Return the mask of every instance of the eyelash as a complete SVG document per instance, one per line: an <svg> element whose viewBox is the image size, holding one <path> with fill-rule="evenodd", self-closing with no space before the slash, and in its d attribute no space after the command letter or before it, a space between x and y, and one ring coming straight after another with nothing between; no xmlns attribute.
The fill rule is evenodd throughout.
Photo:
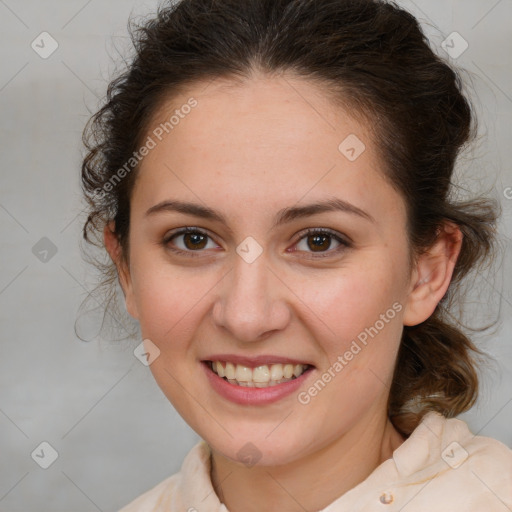
<svg viewBox="0 0 512 512"><path fill-rule="evenodd" d="M311 235L326 235L331 237L341 244L337 249L316 253L310 252L313 256L306 256L307 259L315 259L329 257L342 251L352 247L352 243L346 239L339 236L335 231L325 228L310 228L300 233L300 236L294 245L296 245L305 238ZM169 250L177 254L189 257L201 257L202 250L195 251L189 250L185 251L171 246L170 241L177 237L186 234L199 234L212 239L208 233L199 228L192 227L188 227L166 236L162 241L162 245Z"/></svg>

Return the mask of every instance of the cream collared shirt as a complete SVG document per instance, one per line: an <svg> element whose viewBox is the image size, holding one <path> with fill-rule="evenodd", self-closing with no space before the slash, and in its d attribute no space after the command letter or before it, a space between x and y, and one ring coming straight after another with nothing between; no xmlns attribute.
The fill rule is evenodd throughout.
<svg viewBox="0 0 512 512"><path fill-rule="evenodd" d="M466 423L458 419L447 419L436 412L428 412L415 430L393 453L392 457L382 463L363 481L318 512L463 512L512 512L512 450L498 440L472 434ZM213 488L210 476L210 450L205 441L201 441L193 447L184 460L180 472L168 478L127 505L119 512L229 512L225 505L221 503Z"/></svg>

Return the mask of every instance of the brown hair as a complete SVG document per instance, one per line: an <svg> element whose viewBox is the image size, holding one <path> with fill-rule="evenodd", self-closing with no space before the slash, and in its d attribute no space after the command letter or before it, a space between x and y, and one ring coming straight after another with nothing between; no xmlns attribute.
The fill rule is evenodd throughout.
<svg viewBox="0 0 512 512"><path fill-rule="evenodd" d="M408 216L408 233L412 261L435 242L438 228L447 220L456 223L463 234L462 247L449 290L430 318L417 326L404 328L389 399L389 415L397 429L408 436L428 410L436 410L450 418L470 408L477 397L478 385L474 356L481 353L459 326L450 321L448 310L460 280L479 264L490 258L495 238L497 203L483 198L458 203L451 197L454 166L459 152L476 133L476 122L468 99L463 95L460 74L433 52L415 17L394 3L378 0L184 0L162 5L154 17L130 31L136 52L126 71L110 83L105 105L92 117L83 135L87 151L82 167L82 187L88 203L88 217L82 232L85 240L101 247L102 230L108 220L115 220L115 232L127 261L130 203L137 167L112 186L105 186L136 151L147 132L150 121L162 103L195 82L219 78L248 78L257 70L269 75L290 72L319 84L329 97L370 124L384 167L384 173L405 200ZM110 260L101 267L107 287L116 280L116 268Z"/></svg>

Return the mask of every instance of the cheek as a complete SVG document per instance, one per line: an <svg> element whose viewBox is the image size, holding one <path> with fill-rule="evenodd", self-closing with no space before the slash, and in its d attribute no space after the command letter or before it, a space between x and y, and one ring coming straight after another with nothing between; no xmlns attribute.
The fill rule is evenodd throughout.
<svg viewBox="0 0 512 512"><path fill-rule="evenodd" d="M326 359L322 374L328 373L335 376L323 403L341 403L359 410L361 406L370 404L389 389L392 378L403 327L401 321L403 308L401 277L395 269L404 268L388 259L374 259L371 265L352 266L330 278L322 279L322 287L317 279L315 289L310 286L303 286L300 296L314 314L310 316L309 327ZM328 415L328 406L324 414ZM329 380L330 375L323 375Z"/></svg>
<svg viewBox="0 0 512 512"><path fill-rule="evenodd" d="M149 339L160 349L160 354L149 367L155 380L169 400L182 416L193 422L187 415L190 408L189 397L183 390L188 386L189 370L196 366L195 355L192 344L198 327L204 314L208 299L208 292L218 280L206 273L199 274L168 266L160 268L143 265L133 281L139 317L142 339Z"/></svg>
<svg viewBox="0 0 512 512"><path fill-rule="evenodd" d="M199 321L198 315L201 308L200 302L204 294L194 293L179 288L179 284L174 281L166 287L164 282L157 283L153 294L149 286L138 296L141 303L140 315L139 319L142 333L145 337L154 338L157 344L172 341L172 347L179 348L184 337L193 335L193 325ZM187 285L191 285L191 281L187 279Z"/></svg>
<svg viewBox="0 0 512 512"><path fill-rule="evenodd" d="M393 275L387 263L380 265L376 261L373 266L359 269L352 267L348 272L341 272L329 279L322 280L323 287L315 286L316 293L308 286L303 286L300 297L309 309L307 326L325 357L318 378L329 382L316 400L315 409L324 422L326 430L339 431L338 418L333 418L331 412L332 404L337 404L348 424L378 401L384 401L391 383L402 331L401 313L403 309L398 275Z"/></svg>
<svg viewBox="0 0 512 512"><path fill-rule="evenodd" d="M387 263L374 260L371 265L351 266L336 273L305 281L298 288L297 294L310 312L310 317L325 334L326 339L331 339L335 341L335 345L341 342L347 343L378 322L377 328L382 331L382 321L388 326L391 322L385 321L394 319L398 316L400 305L393 308L393 304L397 303L401 304L402 296L401 278ZM385 319L380 321L383 314Z"/></svg>
<svg viewBox="0 0 512 512"><path fill-rule="evenodd" d="M170 338L177 341L181 338L175 335L184 325L193 322L201 307L202 301L208 300L208 290L212 289L216 281L212 273L204 272L194 272L189 269L181 269L168 263L159 263L157 258L147 258L134 259L132 275L133 291L143 337L153 338L161 343Z"/></svg>

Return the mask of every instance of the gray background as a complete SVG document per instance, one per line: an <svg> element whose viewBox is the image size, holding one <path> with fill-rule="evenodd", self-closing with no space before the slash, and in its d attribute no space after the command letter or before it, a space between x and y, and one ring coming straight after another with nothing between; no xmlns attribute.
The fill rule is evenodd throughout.
<svg viewBox="0 0 512 512"><path fill-rule="evenodd" d="M157 1L100 0L0 0L0 125L1 165L0 212L1 246L0 291L1 344L0 375L0 511L111 511L119 508L179 469L183 458L198 438L175 412L153 380L149 370L132 355L138 340L123 345L95 338L99 316L87 315L77 323L83 335L93 340L85 344L76 337L74 329L79 305L94 286L94 274L81 257L79 243L83 219L79 185L81 132L90 112L95 110L120 59L117 53L128 47L126 24L129 14L142 15L154 9ZM512 295L511 276L512 188L510 129L512 98L510 57L512 49L512 0L406 0L398 2L419 17L438 52L446 57L440 43L455 30L470 44L464 53L452 61L471 72L471 92L480 121L481 139L464 168L476 190L490 185L504 208L499 234L506 253L495 274L484 278L474 294L480 303L489 304L501 322L490 336L478 338L481 346L496 358L496 364L482 370L482 392L477 406L463 416L475 433L495 437L512 447ZM48 31L60 46L48 59L42 59L30 46L42 31ZM30 455L45 440L60 454L48 469L41 469ZM57 253L38 253L49 246L49 238Z"/></svg>

